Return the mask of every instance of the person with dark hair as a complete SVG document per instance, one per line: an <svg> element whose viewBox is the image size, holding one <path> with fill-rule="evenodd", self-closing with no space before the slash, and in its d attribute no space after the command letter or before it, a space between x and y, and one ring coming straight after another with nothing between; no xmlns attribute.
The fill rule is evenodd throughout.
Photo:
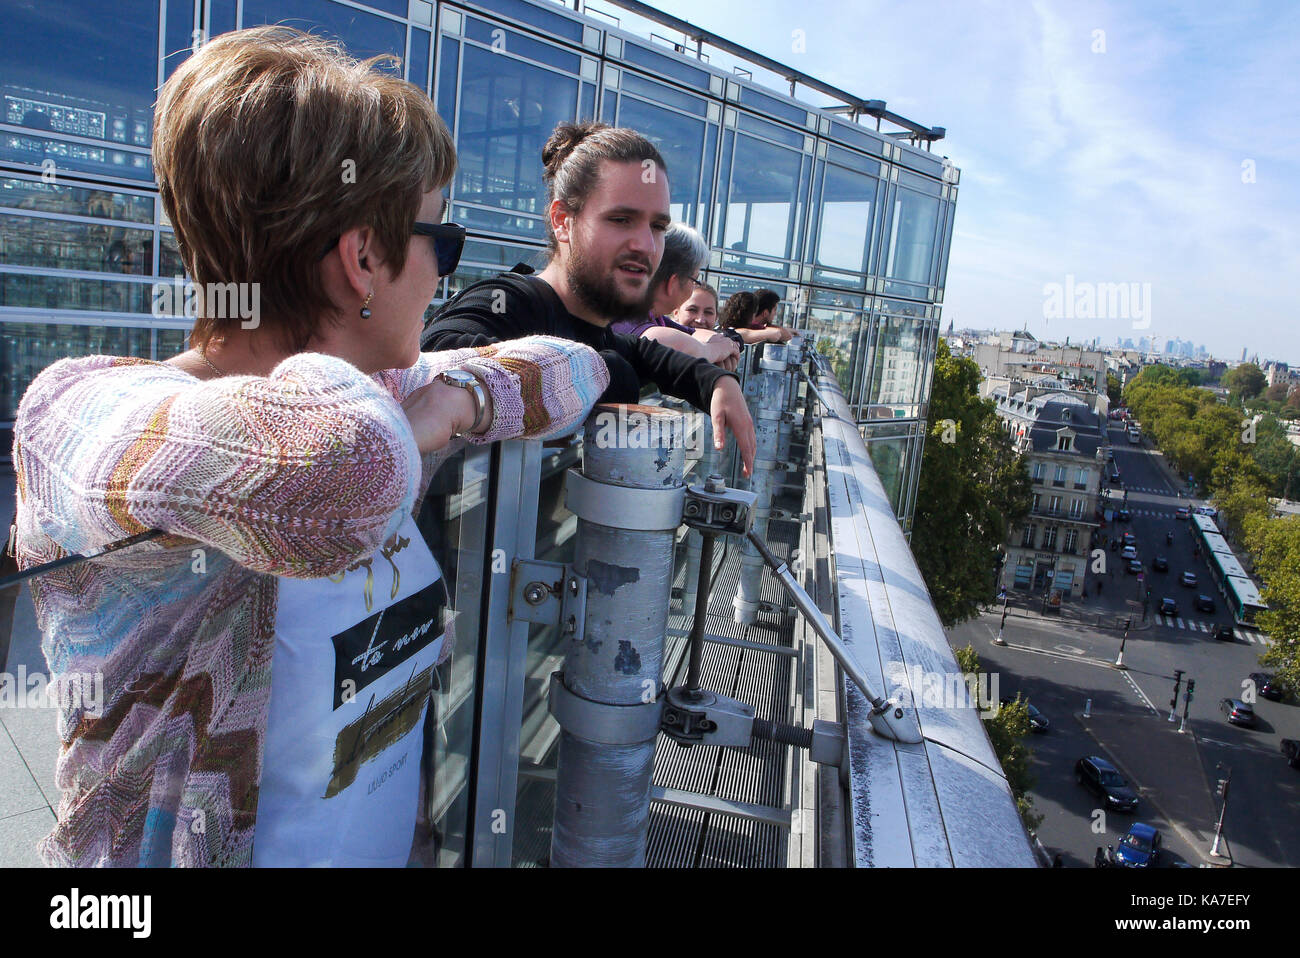
<svg viewBox="0 0 1300 958"><path fill-rule="evenodd" d="M690 294L675 311L672 318L681 325L696 331L714 331L718 326L718 295L716 289L707 283L696 283Z"/></svg>
<svg viewBox="0 0 1300 958"><path fill-rule="evenodd" d="M692 356L718 365L727 370L735 370L739 360L739 346L725 336L709 331L699 331L679 324L670 315L688 299L697 285L696 277L707 261L707 245L702 235L686 223L673 223L665 234L664 253L651 285L652 307L648 317L638 320L620 320L610 325L615 333L645 337Z"/></svg>
<svg viewBox="0 0 1300 958"><path fill-rule="evenodd" d="M195 286L252 287L253 323L200 298L189 349L165 362L109 354L61 359L37 375L17 408L13 452L18 479L14 556L28 579L58 706L57 819L37 850L46 864L70 866L405 866L419 846L425 728L437 668L454 642L447 583L415 520L437 468L466 444L567 435L583 421L608 383L607 367L592 349L566 339L533 337L476 350L430 354L418 349L426 305L459 261L465 230L441 220L457 160L453 139L424 91L390 72L388 57L358 63L336 43L280 25L218 35L177 67L159 91L151 146L162 205ZM354 184L339 176L348 161L362 172Z"/></svg>
<svg viewBox="0 0 1300 958"><path fill-rule="evenodd" d="M722 309L720 323L722 327L733 330L747 344L770 342L781 343L793 338L793 331L779 327L758 327L755 322L759 314L759 295L747 291L739 291L728 298ZM764 290L773 296L777 295L769 290Z"/></svg>
<svg viewBox="0 0 1300 958"><path fill-rule="evenodd" d="M608 365L610 384L600 401L614 403L637 403L643 381L654 383L663 393L680 398L711 414L716 447L721 449L728 431L735 436L746 476L751 471L755 445L754 426L735 374L646 338L616 334L609 324L626 319L642 321L652 307L653 279L663 257L666 233L671 223L668 172L660 152L641 133L596 122L559 124L541 151L548 188L546 225L550 259L537 276L525 265L464 288L440 309L422 337L423 348L437 350L477 347L538 332L575 340L596 349Z"/></svg>

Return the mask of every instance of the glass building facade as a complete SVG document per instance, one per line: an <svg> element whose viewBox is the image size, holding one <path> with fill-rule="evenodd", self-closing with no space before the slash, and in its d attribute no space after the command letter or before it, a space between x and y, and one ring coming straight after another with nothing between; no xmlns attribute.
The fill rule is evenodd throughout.
<svg viewBox="0 0 1300 958"><path fill-rule="evenodd" d="M698 227L711 243L707 278L722 294L768 287L783 297L776 321L808 329L837 374L905 533L914 509L958 181L957 172L940 157L554 3L521 0L454 3L395 0L119 0L111 24L90 0L49 0L11 10L0 65L0 454L8 465L13 418L24 391L41 369L64 357L103 353L164 359L184 350L189 319L155 314L153 288L184 273L159 199L149 154L156 87L207 38L241 27L280 22L340 38L353 55L396 54L404 77L428 91L455 138L460 164L450 189L450 217L470 230L460 268L444 282L443 299L476 279L526 261L541 266L545 250L541 148L557 122L593 118L638 129L654 141L668 162L673 217ZM475 449L456 457L435 478L419 522L455 590L459 635L472 636L439 670L429 761L438 787L429 799L439 864L530 864L543 857L551 810L557 727L545 708L546 682L563 654L555 628L535 626L498 635L487 622L504 617L506 600L490 574L492 555L517 553L516 534L539 559L569 561L576 520L563 506L562 477L579 452L508 443L502 450ZM492 677L500 667L523 689L522 723L495 738L485 731L494 714L521 708ZM506 845L497 840L493 816L508 804L513 814ZM525 490L517 502L492 489ZM524 642L526 661L507 654Z"/></svg>
<svg viewBox="0 0 1300 958"><path fill-rule="evenodd" d="M205 38L241 27L280 22L338 37L354 55L396 54L405 77L429 91L458 143L459 167L451 192L453 217L472 231L463 266L448 284L448 295L472 279L538 256L544 240L541 147L557 122L591 117L639 129L655 141L669 165L673 216L700 228L712 244L708 278L723 293L767 286L784 297L777 320L813 329L845 386L906 532L910 527L956 198L958 173L935 154L716 69L704 62L555 4L507 0L468 5L405 0L121 0L110 30L88 0L54 0L10 11L9 36L24 38L0 53L0 355L0 446L8 456L12 418L25 387L44 366L62 357L103 351L164 359L184 349L187 320L153 313L152 285L183 273L156 191L149 154L155 89Z"/></svg>

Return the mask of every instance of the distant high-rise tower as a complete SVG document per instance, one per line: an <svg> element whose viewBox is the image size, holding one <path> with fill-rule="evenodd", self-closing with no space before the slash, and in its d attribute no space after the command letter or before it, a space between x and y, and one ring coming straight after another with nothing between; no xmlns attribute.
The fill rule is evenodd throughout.
<svg viewBox="0 0 1300 958"><path fill-rule="evenodd" d="M1241 358L1241 362L1245 362L1247 353L1247 347L1243 347Z"/></svg>

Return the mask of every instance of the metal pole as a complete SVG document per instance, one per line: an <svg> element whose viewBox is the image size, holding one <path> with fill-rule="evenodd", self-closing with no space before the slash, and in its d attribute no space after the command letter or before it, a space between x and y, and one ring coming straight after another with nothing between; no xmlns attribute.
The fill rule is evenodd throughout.
<svg viewBox="0 0 1300 958"><path fill-rule="evenodd" d="M1131 625L1131 618L1126 623L1122 637L1120 649L1114 666L1119 669L1127 669L1123 662L1123 656L1128 632Z"/></svg>
<svg viewBox="0 0 1300 958"><path fill-rule="evenodd" d="M1226 779L1224 780L1223 801L1219 817L1217 822L1215 835L1211 850L1210 855L1214 857L1221 857L1219 850L1223 825L1226 813L1231 775L1231 768L1229 767Z"/></svg>
<svg viewBox="0 0 1300 958"><path fill-rule="evenodd" d="M680 525L680 501L675 518L644 518L653 510L619 509L633 528L621 528L584 519L579 508L574 567L588 581L584 634L568 644L561 684L579 707L605 715L589 725L595 737L620 724L619 715L640 711L632 707L659 702L670 596L676 528ZM552 867L643 867L645 862L651 779L657 723L649 730L633 732L617 744L581 737L561 724L551 854ZM600 406L585 425L582 476L595 484L591 487L612 497L619 487L659 491L684 489L684 433L681 413L648 406ZM610 416L625 417L626 429L608 430Z"/></svg>
<svg viewBox="0 0 1300 958"><path fill-rule="evenodd" d="M687 551L686 568L681 599L681 608L683 612L695 604L697 587L701 563L702 535L700 531L692 528L688 530L686 539ZM702 482L715 471L715 451L713 447L711 416L703 413L698 413L700 424L698 433L700 446L699 462L696 482Z"/></svg>
<svg viewBox="0 0 1300 958"><path fill-rule="evenodd" d="M759 371L750 373L746 380L744 392L755 425L756 447L753 472L747 488L757 496L752 529L761 537L766 538L777 461L784 367L784 345L767 344L759 363ZM738 591L733 600L734 621L740 624L753 624L757 619L760 600L763 560L753 545L746 540L742 549Z"/></svg>

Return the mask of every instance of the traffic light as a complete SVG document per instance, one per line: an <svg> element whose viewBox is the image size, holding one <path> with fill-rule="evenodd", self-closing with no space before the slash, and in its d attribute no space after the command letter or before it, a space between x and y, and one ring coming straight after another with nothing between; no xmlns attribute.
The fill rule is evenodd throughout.
<svg viewBox="0 0 1300 958"><path fill-rule="evenodd" d="M1228 779L1219 779L1217 783L1216 793L1219 798L1226 800L1228 789Z"/></svg>
<svg viewBox="0 0 1300 958"><path fill-rule="evenodd" d="M1186 698L1186 702L1189 703L1193 700L1193 693L1195 686L1195 680L1189 678L1187 683Z"/></svg>

